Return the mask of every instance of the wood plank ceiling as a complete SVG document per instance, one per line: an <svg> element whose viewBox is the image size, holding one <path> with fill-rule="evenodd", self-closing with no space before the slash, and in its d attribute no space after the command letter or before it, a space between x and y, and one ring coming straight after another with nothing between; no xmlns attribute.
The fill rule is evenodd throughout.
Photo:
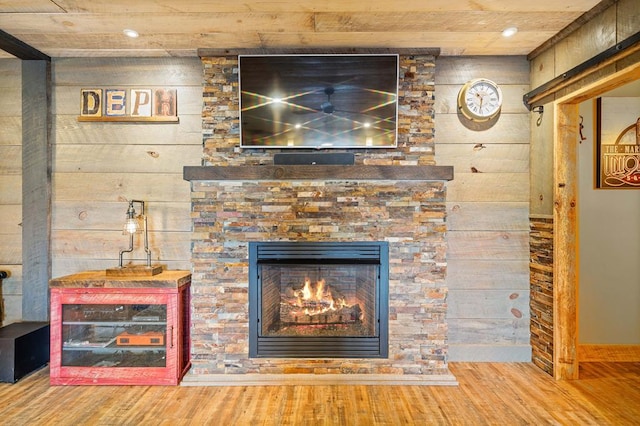
<svg viewBox="0 0 640 426"><path fill-rule="evenodd" d="M0 29L51 57L108 57L135 56L139 57L196 56L198 49L285 49L297 48L342 49L355 47L400 48L440 48L442 55L527 55L600 2L592 0L356 0L178 0L0 0ZM508 27L518 27L518 33L510 38L502 37L501 32ZM123 29L136 29L140 36L133 39L123 36ZM11 56L0 51L0 57Z"/></svg>

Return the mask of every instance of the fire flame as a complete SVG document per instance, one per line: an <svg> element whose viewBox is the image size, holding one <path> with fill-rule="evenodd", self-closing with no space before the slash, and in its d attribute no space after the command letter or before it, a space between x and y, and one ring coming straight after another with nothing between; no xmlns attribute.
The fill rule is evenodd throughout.
<svg viewBox="0 0 640 426"><path fill-rule="evenodd" d="M314 286L309 278L305 278L305 282L303 288L295 292L298 302L298 307L305 307L304 313L311 316L321 314L331 310L334 311L339 309L348 305L343 297L334 297L334 293L326 283L324 279L318 280Z"/></svg>

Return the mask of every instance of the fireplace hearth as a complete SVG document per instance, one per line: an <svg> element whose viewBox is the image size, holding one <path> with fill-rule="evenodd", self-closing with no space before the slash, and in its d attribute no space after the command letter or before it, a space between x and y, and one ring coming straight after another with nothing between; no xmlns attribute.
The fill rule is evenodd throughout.
<svg viewBox="0 0 640 426"><path fill-rule="evenodd" d="M249 244L249 357L316 358L387 358L388 351L388 244L384 242L254 242Z"/></svg>

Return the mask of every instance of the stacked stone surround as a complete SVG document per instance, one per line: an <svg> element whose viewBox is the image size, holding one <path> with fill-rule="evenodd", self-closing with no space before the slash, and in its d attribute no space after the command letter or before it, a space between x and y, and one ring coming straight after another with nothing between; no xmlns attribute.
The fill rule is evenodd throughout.
<svg viewBox="0 0 640 426"><path fill-rule="evenodd" d="M548 374L553 375L553 221L552 217L538 216L540 217L530 217L530 298L532 362Z"/></svg>
<svg viewBox="0 0 640 426"><path fill-rule="evenodd" d="M398 147L394 149L355 149L357 164L378 165L435 165L434 117L435 73L435 56L400 56L400 99L398 123ZM273 154L281 151L277 149L240 149L238 81L238 64L237 57L202 58L204 78L203 97L203 140L204 148L203 165L223 166L273 164Z"/></svg>
<svg viewBox="0 0 640 426"><path fill-rule="evenodd" d="M194 224L192 246L192 375L268 373L435 375L447 373L447 289L444 285L446 269L446 186L444 181L418 180L344 180L327 178L319 180L192 181L192 215ZM248 245L249 241L388 241L390 246L389 331L389 359L306 359L248 358ZM401 57L400 88L399 145L397 149L354 150L358 165L434 165L434 113L433 109L435 57L427 56ZM238 166L272 164L275 150L239 150L237 76L237 57L202 58L204 75L203 132L203 166Z"/></svg>

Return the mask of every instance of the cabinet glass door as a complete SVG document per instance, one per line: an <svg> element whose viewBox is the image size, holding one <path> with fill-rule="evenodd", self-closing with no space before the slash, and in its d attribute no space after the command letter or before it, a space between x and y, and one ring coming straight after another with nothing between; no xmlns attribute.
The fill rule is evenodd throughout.
<svg viewBox="0 0 640 426"><path fill-rule="evenodd" d="M163 304L62 304L62 366L85 367L166 367L167 332L167 306Z"/></svg>

